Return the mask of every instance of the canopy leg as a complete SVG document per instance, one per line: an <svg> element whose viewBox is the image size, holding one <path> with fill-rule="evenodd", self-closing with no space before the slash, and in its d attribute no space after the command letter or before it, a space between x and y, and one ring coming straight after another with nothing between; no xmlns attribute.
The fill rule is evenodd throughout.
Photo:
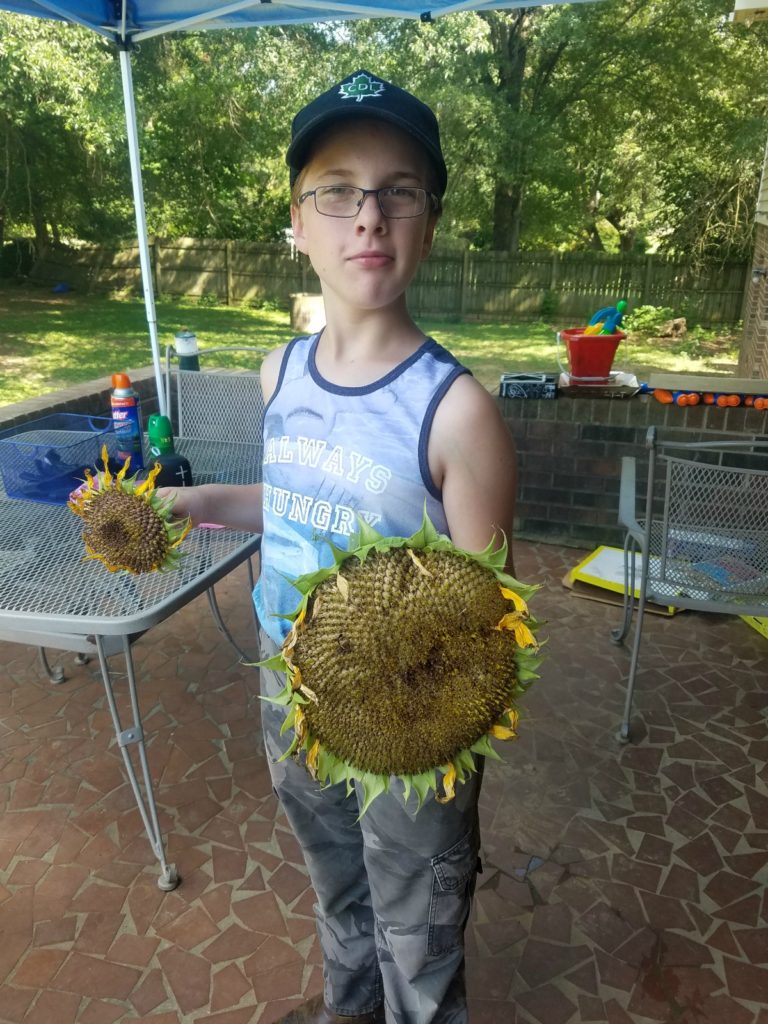
<svg viewBox="0 0 768 1024"><path fill-rule="evenodd" d="M149 246L148 239L134 93L129 48L130 44L122 44L119 49L119 54L130 164L143 292L150 340L159 410L161 415L167 415L165 391L163 381Z"/></svg>

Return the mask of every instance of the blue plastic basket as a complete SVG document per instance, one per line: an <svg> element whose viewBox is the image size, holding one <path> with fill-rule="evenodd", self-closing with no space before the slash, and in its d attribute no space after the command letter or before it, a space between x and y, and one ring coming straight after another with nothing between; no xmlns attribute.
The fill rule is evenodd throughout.
<svg viewBox="0 0 768 1024"><path fill-rule="evenodd" d="M62 413L57 413L23 423L0 432L0 473L7 497L52 504L65 504L71 492L83 482L85 468L95 471L100 462L102 445L106 444L110 455L115 455L116 447L111 418Z"/></svg>

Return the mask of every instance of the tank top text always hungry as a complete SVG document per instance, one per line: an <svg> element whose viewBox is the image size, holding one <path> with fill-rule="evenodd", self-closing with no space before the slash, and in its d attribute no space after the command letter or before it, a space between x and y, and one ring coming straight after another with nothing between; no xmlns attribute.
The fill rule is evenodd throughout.
<svg viewBox="0 0 768 1024"><path fill-rule="evenodd" d="M426 457L429 434L436 407L457 376L467 372L448 351L429 338L414 354L379 380L365 387L339 387L322 378L314 360L320 335L295 338L285 352L276 388L264 416L264 523L260 576L253 597L262 628L279 646L291 624L278 616L293 613L301 597L289 580L333 562L327 539L344 549L357 526L357 514L386 536L408 536L420 526L425 503L429 517L440 532L448 532L440 495L431 478Z"/></svg>

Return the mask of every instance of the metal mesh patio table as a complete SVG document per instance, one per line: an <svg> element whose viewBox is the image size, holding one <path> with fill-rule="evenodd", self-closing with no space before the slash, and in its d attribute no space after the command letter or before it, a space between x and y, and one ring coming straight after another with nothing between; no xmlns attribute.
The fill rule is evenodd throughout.
<svg viewBox="0 0 768 1024"><path fill-rule="evenodd" d="M97 656L118 744L147 835L161 868L158 887L170 891L180 882L174 866L166 862L147 759L130 642L203 593L244 561L249 561L260 547L260 535L226 529L194 528L181 545L184 556L177 571L133 576L124 572L110 573L100 562L83 560L82 523L67 507L8 498L0 483L0 639ZM190 460L196 482L255 483L261 479L261 451L259 445L180 439L176 449ZM132 724L124 727L116 703L108 657L121 653L125 660ZM214 615L219 611L212 599Z"/></svg>

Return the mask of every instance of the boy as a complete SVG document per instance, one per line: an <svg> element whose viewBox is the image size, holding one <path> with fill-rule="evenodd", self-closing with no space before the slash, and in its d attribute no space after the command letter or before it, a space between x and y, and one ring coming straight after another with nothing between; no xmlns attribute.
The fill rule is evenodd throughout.
<svg viewBox="0 0 768 1024"><path fill-rule="evenodd" d="M420 526L425 503L432 522L462 548L479 551L502 532L511 537L516 469L513 443L491 397L453 357L419 330L408 313L404 291L429 252L448 178L434 113L412 95L362 70L324 93L295 116L287 158L292 184L291 216L296 246L309 257L321 281L327 325L319 335L295 340L265 357L261 373L266 408L264 484L247 487L205 486L179 492L176 512L263 533L262 571L254 596L262 630L262 658L276 654L289 624L276 616L294 610L299 595L285 579L313 570L330 558L326 538L343 547L360 514L385 535L408 536ZM340 785L322 789L297 762L277 762L288 742L279 736L285 710L266 701L261 714L274 787L302 847L318 901L315 909L324 960L325 992L282 1019L286 1022L368 1024L466 1024L463 939L478 862L479 838L477 808L481 771L460 787L449 804L429 798L416 816L414 794L405 805L401 784L394 785L358 821L360 802ZM276 695L285 681L262 669L262 694Z"/></svg>

